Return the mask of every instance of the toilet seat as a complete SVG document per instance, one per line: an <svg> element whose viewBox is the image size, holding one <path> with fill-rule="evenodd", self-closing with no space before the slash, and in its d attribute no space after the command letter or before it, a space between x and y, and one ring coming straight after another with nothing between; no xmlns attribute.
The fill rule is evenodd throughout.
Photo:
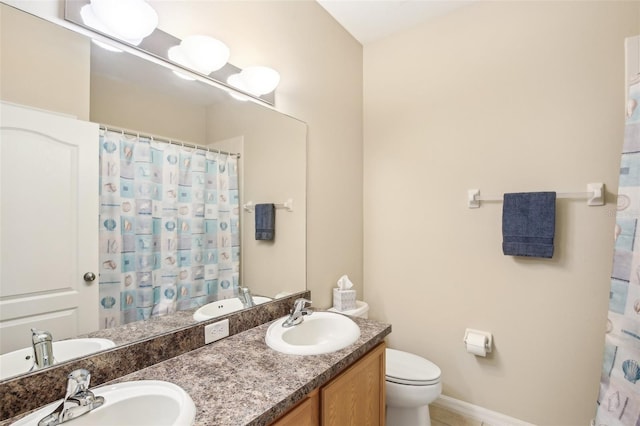
<svg viewBox="0 0 640 426"><path fill-rule="evenodd" d="M386 350L386 380L390 382L404 385L419 386L428 386L440 383L441 372L440 368L432 362L414 354L388 348Z"/></svg>

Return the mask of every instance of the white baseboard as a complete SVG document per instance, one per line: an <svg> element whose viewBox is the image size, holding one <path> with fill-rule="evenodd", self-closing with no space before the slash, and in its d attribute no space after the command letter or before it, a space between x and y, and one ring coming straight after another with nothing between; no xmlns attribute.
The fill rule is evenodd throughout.
<svg viewBox="0 0 640 426"><path fill-rule="evenodd" d="M472 419L484 422L493 426L535 426L533 424L498 413L466 402L449 397L445 395L441 395L438 399L431 404L439 407L451 412L453 412Z"/></svg>

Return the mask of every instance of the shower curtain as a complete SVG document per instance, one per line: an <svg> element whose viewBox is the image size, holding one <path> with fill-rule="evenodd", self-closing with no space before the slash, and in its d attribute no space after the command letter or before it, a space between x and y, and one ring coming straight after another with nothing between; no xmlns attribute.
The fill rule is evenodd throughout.
<svg viewBox="0 0 640 426"><path fill-rule="evenodd" d="M100 209L99 226L100 268L99 291L100 328L107 328L195 307L217 300L232 297L237 293L239 273L239 203L237 161L235 156L204 151L107 130L100 130Z"/></svg>
<svg viewBox="0 0 640 426"><path fill-rule="evenodd" d="M640 106L640 68L639 73L631 72L628 81L625 133L621 162L615 233L615 245L607 328L596 419L593 423L596 426L614 426L618 425L635 426L640 424L640 235L638 221L640 217ZM640 46L640 38L627 40L627 55L636 55ZM635 63L639 63L640 55L637 55ZM630 45L639 46L630 50Z"/></svg>

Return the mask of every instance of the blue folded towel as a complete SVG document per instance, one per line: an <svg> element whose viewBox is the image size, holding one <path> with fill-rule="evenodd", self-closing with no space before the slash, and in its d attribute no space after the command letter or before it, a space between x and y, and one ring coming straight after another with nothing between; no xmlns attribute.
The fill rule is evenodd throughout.
<svg viewBox="0 0 640 426"><path fill-rule="evenodd" d="M533 193L520 193L504 194L502 223L503 239L503 251L504 255L552 258L554 250L555 216L555 210L556 192L535 192Z"/></svg>
<svg viewBox="0 0 640 426"><path fill-rule="evenodd" d="M271 203L267 203L263 204L255 204L255 240L273 240L275 235L275 205Z"/></svg>

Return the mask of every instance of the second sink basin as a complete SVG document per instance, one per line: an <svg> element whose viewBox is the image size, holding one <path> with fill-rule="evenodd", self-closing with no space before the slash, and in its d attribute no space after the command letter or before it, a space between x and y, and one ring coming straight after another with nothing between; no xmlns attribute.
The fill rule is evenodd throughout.
<svg viewBox="0 0 640 426"><path fill-rule="evenodd" d="M71 420L68 424L72 426L186 426L194 424L196 411L195 404L189 395L180 387L172 383L161 381L147 380L118 383L97 388L90 390L97 396L102 396L106 399L103 405L85 414ZM61 400L48 405L16 422L13 426L36 426L40 420L55 410Z"/></svg>
<svg viewBox="0 0 640 426"><path fill-rule="evenodd" d="M231 298L217 301L203 306L196 310L193 316L194 320L198 321L202 321L224 315L244 309L243 305L239 298ZM253 300L256 305L265 303L271 301L271 298L260 296L253 296Z"/></svg>
<svg viewBox="0 0 640 426"><path fill-rule="evenodd" d="M356 342L360 335L360 328L354 321L345 315L329 312L314 312L313 314L304 316L304 321L298 325L290 327L282 327L288 316L277 320L268 328L265 339L268 346L275 350L283 353L299 355L318 355L333 352L344 348Z"/></svg>
<svg viewBox="0 0 640 426"><path fill-rule="evenodd" d="M114 347L115 343L109 339L93 338L79 338L75 339L62 340L53 342L53 351L55 363L63 362L75 358L88 355L96 352ZM34 363L32 346L0 355L0 380L20 374L24 374L30 370Z"/></svg>

